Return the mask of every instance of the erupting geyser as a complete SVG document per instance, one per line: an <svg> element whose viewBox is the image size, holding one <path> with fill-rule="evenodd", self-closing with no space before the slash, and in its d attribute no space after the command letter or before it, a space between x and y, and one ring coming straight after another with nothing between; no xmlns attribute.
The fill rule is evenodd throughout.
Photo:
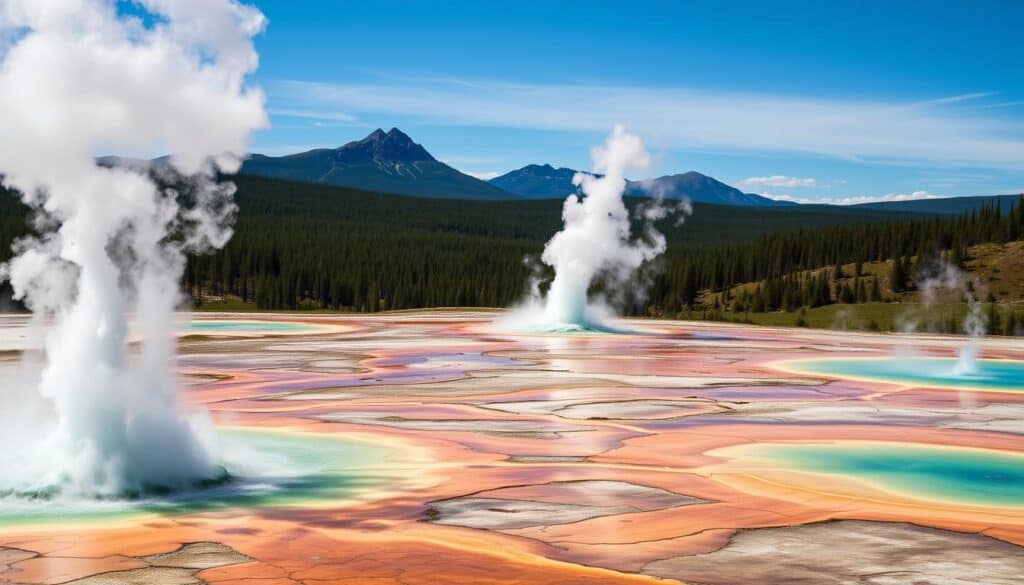
<svg viewBox="0 0 1024 585"><path fill-rule="evenodd" d="M230 236L233 186L216 183L217 172L235 172L246 150L249 132L266 124L262 93L247 86L246 78L258 64L251 38L266 24L261 12L232 0L2 0L0 8L0 78L0 175L34 212L36 235L15 244L16 256L1 272L46 329L45 364L40 374L2 380L0 493L53 493L107 496L186 487L221 475L210 425L203 416L184 412L174 372L174 310L181 300L178 286L186 251L222 246ZM111 150L148 156L157 151L171 152L171 158L148 171L125 164L98 165L94 156ZM129 314L140 338L137 350L127 351ZM160 185L151 177L161 173Z"/></svg>
<svg viewBox="0 0 1024 585"><path fill-rule="evenodd" d="M619 291L634 278L641 266L664 252L666 245L665 237L650 226L650 220L663 218L667 210L659 204L642 210L648 227L643 237L634 238L631 233L630 215L623 198L627 184L625 174L628 169L644 169L650 165L650 157L641 140L618 125L602 145L592 148L593 170L601 175L578 173L573 180L584 196L569 195L563 206L563 229L552 237L546 245L541 260L554 269L555 276L546 295L540 295L539 286L533 286L532 297L525 306L513 312L506 320L509 326L548 331L600 330L610 329L606 322L612 312L605 302L591 302L587 293L598 278L604 278L608 291ZM634 287L633 292L642 292L642 287Z"/></svg>

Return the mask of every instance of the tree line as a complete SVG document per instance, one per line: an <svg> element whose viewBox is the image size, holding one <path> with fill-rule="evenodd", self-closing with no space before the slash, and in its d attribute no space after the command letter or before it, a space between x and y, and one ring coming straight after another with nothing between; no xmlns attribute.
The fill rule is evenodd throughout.
<svg viewBox="0 0 1024 585"><path fill-rule="evenodd" d="M665 259L666 270L657 276L644 306L634 308L635 312L659 312L668 315L694 305L702 291L723 292L743 283L760 283L755 290L738 299L724 299L738 304L740 310L766 311L816 307L836 302L884 301L876 276L866 278L861 268L864 263L893 260L890 278L894 293L910 289L921 272L943 260L962 266L965 248L982 243L1003 243L1024 238L1024 196L1004 213L997 204L983 204L977 209L960 215L924 217L892 221L840 225L778 233L762 234L750 242L721 246L669 247ZM842 265L853 263L853 275L844 274ZM853 282L840 282L845 278L853 278Z"/></svg>
<svg viewBox="0 0 1024 585"><path fill-rule="evenodd" d="M189 257L182 285L198 306L232 296L266 310L326 309L361 312L445 306L490 307L511 305L524 295L532 271L523 259L539 256L547 239L559 229L561 201L482 202L410 198L254 177L236 177L240 213L233 238L222 251ZM829 208L742 209L695 205L695 216L679 227L671 218L657 225L668 236L669 250L640 281L646 285L627 292L626 314L673 315L696 304L703 291L717 292L719 302L752 311L814 307L832 303L883 300L876 278L863 277L840 285L820 267L898 259L905 272L903 285L912 286L915 258L960 257L968 246L985 242L1001 242L1024 238L1024 206L1019 201L1004 213L995 203L958 216L922 216ZM26 232L26 210L9 194L0 194L0 260L7 256L12 241ZM732 295L731 288L743 283L758 283L754 290ZM800 230L800 223L824 226Z"/></svg>

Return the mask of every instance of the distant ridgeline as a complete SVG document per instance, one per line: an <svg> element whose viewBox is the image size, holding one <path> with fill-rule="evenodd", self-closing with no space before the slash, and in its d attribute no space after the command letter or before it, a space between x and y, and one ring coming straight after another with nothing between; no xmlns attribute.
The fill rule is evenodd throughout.
<svg viewBox="0 0 1024 585"><path fill-rule="evenodd" d="M369 312L382 310L451 306L501 307L510 305L523 296L531 268L524 263L526 256L539 256L547 239L560 228L561 200L473 201L387 195L341 187L238 175L236 200L241 210L233 239L222 252L189 258L184 285L197 304L283 310L324 309ZM978 243L1024 240L1024 206L1017 203L1004 213L993 203L959 215L928 215L858 207L798 206L731 207L696 203L693 217L680 227L668 219L658 226L669 239L669 251L652 269L646 298L632 298L627 313L673 317L703 302L706 309L773 310L871 299L872 279L841 286L820 283L823 273L803 274L823 267L900 259L904 282L884 287L888 296L912 285L910 276L920 260L944 255L962 258L967 248ZM10 243L26 231L25 210L9 193L0 193L0 260L9 257ZM733 287L747 283L762 283L752 290L734 291Z"/></svg>

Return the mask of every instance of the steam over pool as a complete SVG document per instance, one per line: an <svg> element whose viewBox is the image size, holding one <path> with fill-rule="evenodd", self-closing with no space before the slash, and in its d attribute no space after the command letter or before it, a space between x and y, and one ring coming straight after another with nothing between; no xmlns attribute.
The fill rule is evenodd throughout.
<svg viewBox="0 0 1024 585"><path fill-rule="evenodd" d="M178 286L186 252L223 246L231 236L233 186L216 183L217 173L237 171L250 131L266 124L262 93L245 85L258 62L251 38L265 27L261 12L232 0L148 0L137 3L145 18L122 14L121 3L104 0L7 0L0 4L0 31L19 31L0 58L0 114L5 135L0 144L0 176L34 212L36 235L15 243L15 257L0 273L46 328L43 356L28 356L23 371L0 382L0 439L4 443L0 492L55 493L105 497L182 488L223 477L214 432L204 414L183 411L174 372L174 308L182 301ZM146 158L167 150L174 156L151 168L119 162L97 164L96 156L113 150ZM134 314L142 339L137 352L126 350L128 314Z"/></svg>
<svg viewBox="0 0 1024 585"><path fill-rule="evenodd" d="M173 514L237 507L277 507L323 503L338 504L346 500L376 494L401 484L404 473L384 468L382 462L394 456L394 447L351 440L340 436L275 430L229 428L218 431L225 469L231 476L231 482L213 482L168 494L143 494L133 499L97 499L88 501L62 494L40 494L0 495L0 524L83 521L152 513Z"/></svg>

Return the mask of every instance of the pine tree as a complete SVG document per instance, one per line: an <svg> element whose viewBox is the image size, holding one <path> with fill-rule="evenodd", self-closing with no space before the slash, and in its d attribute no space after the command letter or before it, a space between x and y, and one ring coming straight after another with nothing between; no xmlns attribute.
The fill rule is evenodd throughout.
<svg viewBox="0 0 1024 585"><path fill-rule="evenodd" d="M841 290L838 296L840 301L845 304L853 304L856 299L855 294L852 289L849 283L845 283L841 286Z"/></svg>
<svg viewBox="0 0 1024 585"><path fill-rule="evenodd" d="M955 238L953 246L950 251L948 257L948 263L954 267L962 269L964 261L963 252L958 238Z"/></svg>
<svg viewBox="0 0 1024 585"><path fill-rule="evenodd" d="M988 334L1000 334L1002 330L1000 315L997 304L993 302L988 304L987 321L987 330Z"/></svg>
<svg viewBox="0 0 1024 585"><path fill-rule="evenodd" d="M1018 324L1016 312L1011 307L1007 315L1003 333L1007 336L1016 336L1017 334Z"/></svg>
<svg viewBox="0 0 1024 585"><path fill-rule="evenodd" d="M905 291L907 277L903 260L901 256L896 256L892 262L890 269L890 288L896 293Z"/></svg>

